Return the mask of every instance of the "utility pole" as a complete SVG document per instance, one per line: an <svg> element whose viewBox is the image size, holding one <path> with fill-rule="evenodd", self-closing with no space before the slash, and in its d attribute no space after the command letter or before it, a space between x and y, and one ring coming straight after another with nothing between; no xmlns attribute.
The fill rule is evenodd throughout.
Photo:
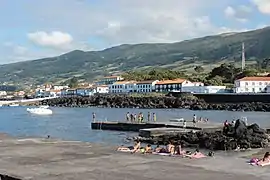
<svg viewBox="0 0 270 180"><path fill-rule="evenodd" d="M245 45L243 41L242 46L242 72L245 68Z"/></svg>

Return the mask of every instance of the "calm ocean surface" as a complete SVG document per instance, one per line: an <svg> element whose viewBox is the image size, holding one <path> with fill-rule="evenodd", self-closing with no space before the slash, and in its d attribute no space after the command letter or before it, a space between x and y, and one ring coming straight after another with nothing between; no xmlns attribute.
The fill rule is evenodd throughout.
<svg viewBox="0 0 270 180"><path fill-rule="evenodd" d="M239 118L243 116L248 118L248 123L256 122L260 125L270 127L270 112L240 112L218 111L193 111L187 110L165 109L156 109L152 110L142 109L125 109L103 108L51 108L54 114L49 116L42 116L30 114L26 111L26 107L0 107L0 113L1 117L0 124L0 132L9 134L15 136L32 136L45 137L49 134L52 137L68 140L75 140L93 142L115 144L121 144L128 143L126 139L127 137L131 137L138 134L136 133L132 133L108 131L103 131L91 130L91 124L92 112L96 112L97 120L120 121L124 121L126 112L135 113L143 112L145 117L146 117L148 111L157 113L157 121L168 121L169 119L182 117L186 119L191 119L194 113L199 117L204 117L209 118L210 121L215 122L222 122L227 119L231 120L235 118Z"/></svg>

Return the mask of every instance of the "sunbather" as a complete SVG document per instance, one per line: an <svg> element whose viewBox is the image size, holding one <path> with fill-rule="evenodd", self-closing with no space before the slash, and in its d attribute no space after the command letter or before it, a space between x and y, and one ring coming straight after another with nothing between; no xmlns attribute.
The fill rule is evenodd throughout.
<svg viewBox="0 0 270 180"><path fill-rule="evenodd" d="M263 158L256 163L259 165L263 165L267 163L270 163L270 153L268 152L266 152Z"/></svg>
<svg viewBox="0 0 270 180"><path fill-rule="evenodd" d="M149 143L145 148L145 153L152 153L153 152L152 149L151 145Z"/></svg>
<svg viewBox="0 0 270 180"><path fill-rule="evenodd" d="M182 149L181 145L177 145L176 147L175 145L175 150L174 154L177 155L185 155L186 153L186 151L182 150Z"/></svg>
<svg viewBox="0 0 270 180"><path fill-rule="evenodd" d="M162 149L158 144L154 150L155 153L160 153Z"/></svg>
<svg viewBox="0 0 270 180"><path fill-rule="evenodd" d="M140 142L137 140L136 139L134 146L126 147L123 146L123 145L116 150L119 151L123 151L130 152L134 153L139 151L140 149Z"/></svg>
<svg viewBox="0 0 270 180"><path fill-rule="evenodd" d="M206 157L206 156L197 149L196 148L195 152L190 155L185 154L187 155L184 156L191 158L197 158L195 159Z"/></svg>
<svg viewBox="0 0 270 180"><path fill-rule="evenodd" d="M166 152L172 154L174 153L174 146L170 141L169 143L166 147Z"/></svg>
<svg viewBox="0 0 270 180"><path fill-rule="evenodd" d="M116 151L131 151L135 148L132 146L128 147L124 147L124 145L122 145L116 149L118 150Z"/></svg>

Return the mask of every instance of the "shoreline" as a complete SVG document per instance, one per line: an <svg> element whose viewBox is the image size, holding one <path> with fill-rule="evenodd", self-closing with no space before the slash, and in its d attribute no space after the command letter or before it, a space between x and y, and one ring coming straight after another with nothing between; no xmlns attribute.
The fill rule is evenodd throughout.
<svg viewBox="0 0 270 180"><path fill-rule="evenodd" d="M45 180L66 179L97 179L101 180L105 179L118 180L130 179L133 180L138 179L142 180L153 179L161 180L165 177L171 180L184 179L206 179L213 178L223 180L244 178L247 180L259 179L261 180L269 178L269 174L265 172L265 168L251 166L245 163L244 153L235 154L235 156L223 156L218 153L213 157L198 160L181 158L167 157L152 155L134 154L117 152L113 146L107 146L77 141L73 142L54 139L45 140L44 138L7 138L0 136L1 143L0 152L1 173L12 176L19 177L23 179L36 179Z"/></svg>
<svg viewBox="0 0 270 180"><path fill-rule="evenodd" d="M149 109L178 109L201 110L214 110L237 111L249 111L266 112L270 112L270 103L263 103L259 102L249 103L207 103L202 100L194 98L189 99L185 98L171 97L164 96L160 97L161 96L155 97L137 97L114 95L97 95L99 96L83 97L62 97L54 99L49 99L41 101L37 103L31 103L28 105L48 105L54 107L74 107L78 108L82 107L89 107L112 108L126 108Z"/></svg>

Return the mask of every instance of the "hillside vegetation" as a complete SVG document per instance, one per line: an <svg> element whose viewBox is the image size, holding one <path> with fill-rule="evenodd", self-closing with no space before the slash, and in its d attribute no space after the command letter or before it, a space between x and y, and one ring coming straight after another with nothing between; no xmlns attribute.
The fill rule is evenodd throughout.
<svg viewBox="0 0 270 180"><path fill-rule="evenodd" d="M76 50L60 56L36 60L3 65L0 66L0 82L14 82L43 83L50 81L55 82L75 76L87 79L93 79L104 75L141 69L157 67L184 71L194 71L195 66L203 66L206 71L209 66L209 71L213 68L225 62L241 62L241 44L245 41L246 51L246 57L248 62L254 66L261 66L263 59L270 57L270 27L266 28L242 33L226 34L210 36L174 43L146 44L126 45L126 44L110 48L100 51L91 51L87 52ZM269 61L265 61L263 66L268 66Z"/></svg>

